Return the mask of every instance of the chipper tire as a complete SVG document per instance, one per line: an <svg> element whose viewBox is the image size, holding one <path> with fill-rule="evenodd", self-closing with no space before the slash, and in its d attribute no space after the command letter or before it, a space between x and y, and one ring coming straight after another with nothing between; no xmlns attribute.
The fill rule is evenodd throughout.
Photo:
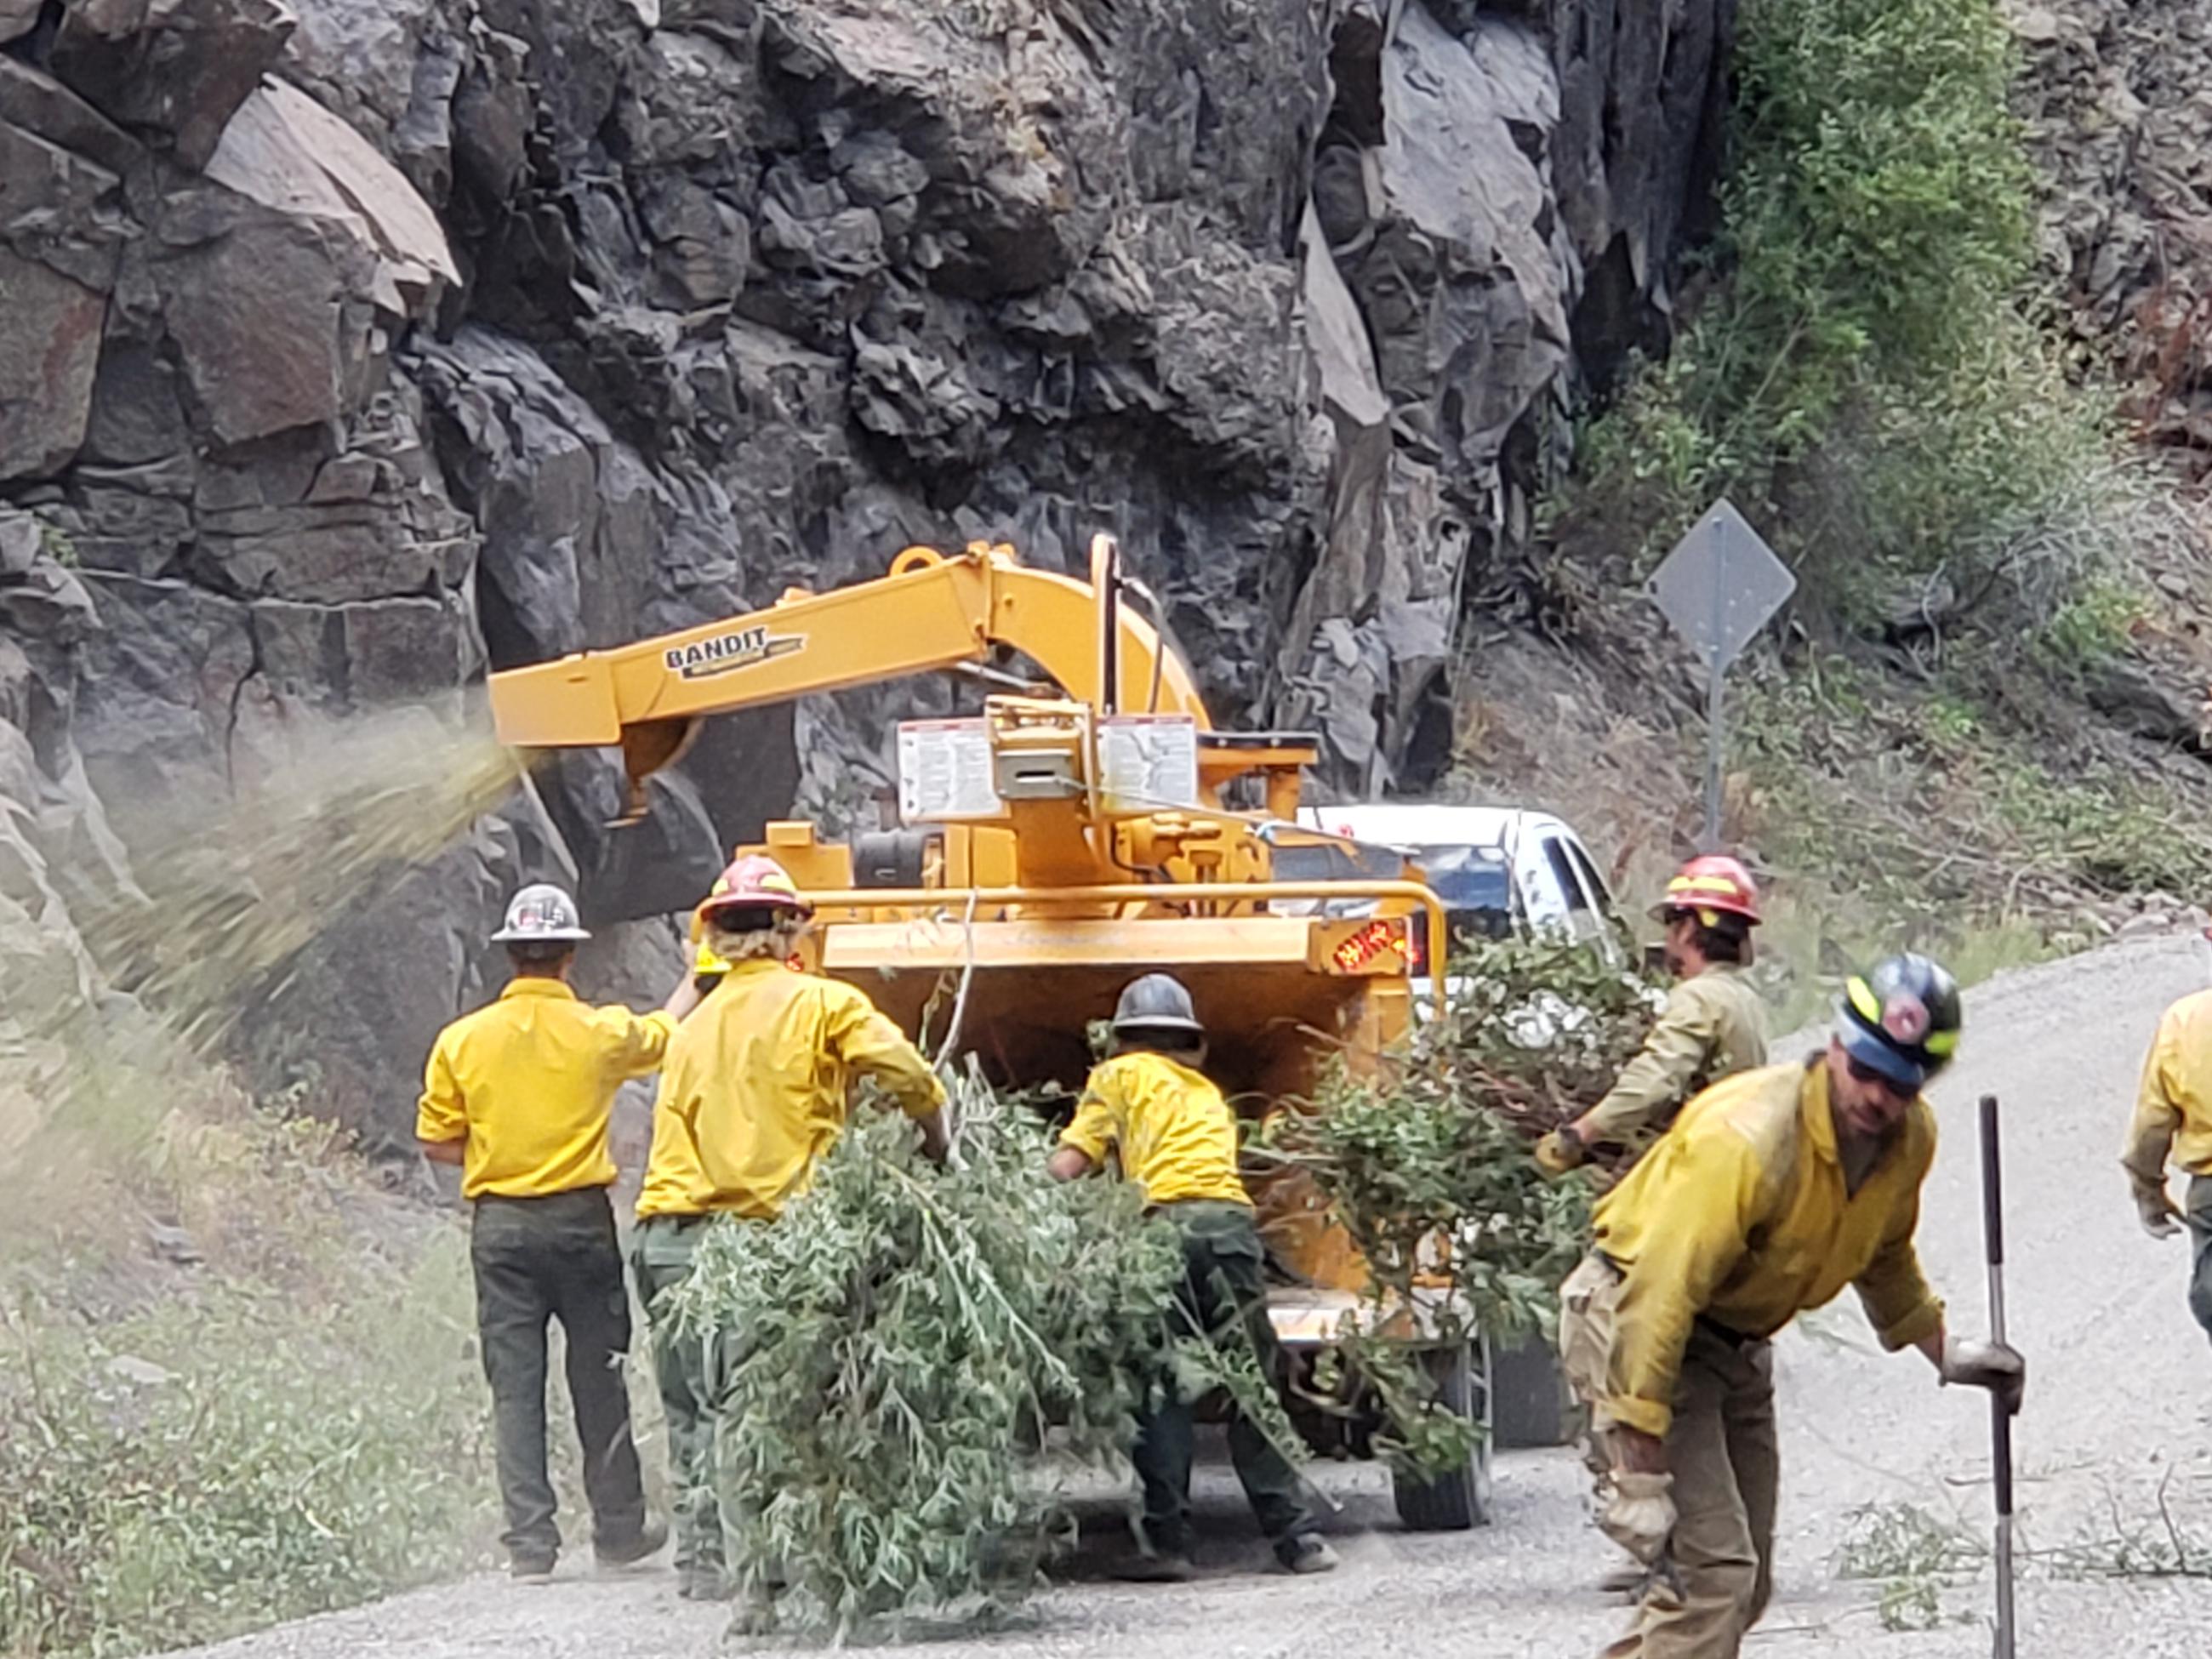
<svg viewBox="0 0 2212 1659"><path fill-rule="evenodd" d="M1394 1495L1398 1517L1409 1531L1459 1531L1489 1523L1492 1515L1492 1438L1487 1395L1486 1345L1465 1344L1428 1351L1423 1359L1438 1384L1440 1404L1475 1423L1482 1432L1467 1465L1435 1480L1423 1480L1394 1472Z"/></svg>

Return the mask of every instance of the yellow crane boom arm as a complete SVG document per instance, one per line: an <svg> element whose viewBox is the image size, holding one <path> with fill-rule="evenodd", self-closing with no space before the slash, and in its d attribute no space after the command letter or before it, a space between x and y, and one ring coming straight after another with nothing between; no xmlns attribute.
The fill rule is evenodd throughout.
<svg viewBox="0 0 2212 1659"><path fill-rule="evenodd" d="M1011 547L974 544L955 556L918 546L902 551L884 577L821 594L793 591L767 609L648 640L492 674L488 690L498 738L514 747L622 746L633 786L681 754L704 716L983 661L1000 646L1025 653L1073 700L1124 709L1189 715L1202 732L1211 726L1189 668L1143 617L1101 598L1101 586L1023 566ZM1113 572L1111 544L1102 538L1093 552L1093 571ZM1110 672L1114 696L1101 696Z"/></svg>
<svg viewBox="0 0 2212 1659"><path fill-rule="evenodd" d="M1098 596L1089 584L1021 565L1010 548L975 545L950 558L925 547L905 550L884 577L818 595L795 592L762 611L611 649L589 652L490 676L490 702L498 736L510 746L628 746L635 730L984 660L1000 645L1024 652L1074 700L1101 703ZM1143 617L1119 607L1114 704L1124 709L1189 714L1202 731L1210 725L1189 669Z"/></svg>

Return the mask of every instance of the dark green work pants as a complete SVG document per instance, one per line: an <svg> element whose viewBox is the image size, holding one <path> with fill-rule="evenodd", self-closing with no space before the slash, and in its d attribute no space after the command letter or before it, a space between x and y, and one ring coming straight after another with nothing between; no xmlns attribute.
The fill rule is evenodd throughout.
<svg viewBox="0 0 2212 1659"><path fill-rule="evenodd" d="M481 1197L475 1204L471 1249L484 1367L494 1400L496 1464L507 1525L501 1541L519 1559L550 1558L559 1549L556 1497L547 1472L548 1320L559 1319L566 1338L566 1367L598 1544L617 1547L635 1540L644 1526L645 1505L623 1367L631 1336L629 1304L611 1208L605 1189L591 1188L535 1198Z"/></svg>
<svg viewBox="0 0 2212 1659"><path fill-rule="evenodd" d="M1267 1315L1262 1250L1249 1207L1226 1202L1188 1201L1160 1206L1182 1235L1187 1276L1173 1308L1178 1335L1201 1334L1218 1346L1249 1342L1259 1358L1261 1370L1279 1390L1285 1380L1281 1352ZM1158 1555L1186 1555L1190 1548L1189 1481L1193 1458L1194 1412L1170 1382L1162 1405L1140 1419L1133 1458L1142 1485L1144 1543ZM1292 1538L1315 1531L1315 1519L1304 1500L1298 1473L1256 1425L1239 1413L1230 1423L1229 1442L1233 1464L1262 1529L1279 1553Z"/></svg>
<svg viewBox="0 0 2212 1659"><path fill-rule="evenodd" d="M633 1236L632 1266L653 1326L654 1366L666 1427L675 1506L678 1569L721 1566L724 1561L723 1535L713 1481L714 1396L706 1344L696 1340L678 1340L657 1304L662 1294L687 1279L708 1221L704 1217L653 1217L640 1222Z"/></svg>
<svg viewBox="0 0 2212 1659"><path fill-rule="evenodd" d="M2212 1176L2193 1176L2190 1182L2185 1194L2185 1218L2193 1246L2193 1265L2189 1292L2189 1305L2197 1321L2208 1334L2212 1334Z"/></svg>

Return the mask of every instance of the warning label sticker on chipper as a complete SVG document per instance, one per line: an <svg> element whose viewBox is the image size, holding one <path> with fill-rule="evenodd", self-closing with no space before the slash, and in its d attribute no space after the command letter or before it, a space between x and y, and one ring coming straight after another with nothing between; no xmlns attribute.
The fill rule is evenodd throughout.
<svg viewBox="0 0 2212 1659"><path fill-rule="evenodd" d="M986 818L1002 815L1005 808L993 781L991 744L985 720L976 718L901 722L896 731L900 816L908 823Z"/></svg>
<svg viewBox="0 0 2212 1659"><path fill-rule="evenodd" d="M1198 738L1194 720L1188 715L1122 714L1103 716L1097 721L1103 805L1109 812L1136 812L1199 805Z"/></svg>

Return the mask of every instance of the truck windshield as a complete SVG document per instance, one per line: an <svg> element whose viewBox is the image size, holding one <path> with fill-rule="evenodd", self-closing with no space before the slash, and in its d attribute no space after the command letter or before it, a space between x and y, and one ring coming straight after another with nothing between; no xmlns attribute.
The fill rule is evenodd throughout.
<svg viewBox="0 0 2212 1659"><path fill-rule="evenodd" d="M1442 846L1417 848L1413 854L1428 883L1444 904L1451 933L1455 939L1503 939L1513 933L1510 874L1501 850L1468 846Z"/></svg>
<svg viewBox="0 0 2212 1659"><path fill-rule="evenodd" d="M1344 881L1397 879L1409 873L1404 867L1409 860L1419 865L1423 877L1443 903L1451 937L1462 940L1506 939L1513 933L1512 884L1505 855L1500 849L1461 844L1402 849L1340 841L1325 844L1276 846L1273 854L1273 875L1284 881ZM1329 914L1364 914L1371 901L1328 902L1323 908ZM1417 954L1425 955L1418 930L1415 936Z"/></svg>
<svg viewBox="0 0 2212 1659"><path fill-rule="evenodd" d="M1273 848L1271 860L1275 878L1291 882L1377 881L1406 879L1405 855L1390 848L1346 842L1327 843L1278 845Z"/></svg>

